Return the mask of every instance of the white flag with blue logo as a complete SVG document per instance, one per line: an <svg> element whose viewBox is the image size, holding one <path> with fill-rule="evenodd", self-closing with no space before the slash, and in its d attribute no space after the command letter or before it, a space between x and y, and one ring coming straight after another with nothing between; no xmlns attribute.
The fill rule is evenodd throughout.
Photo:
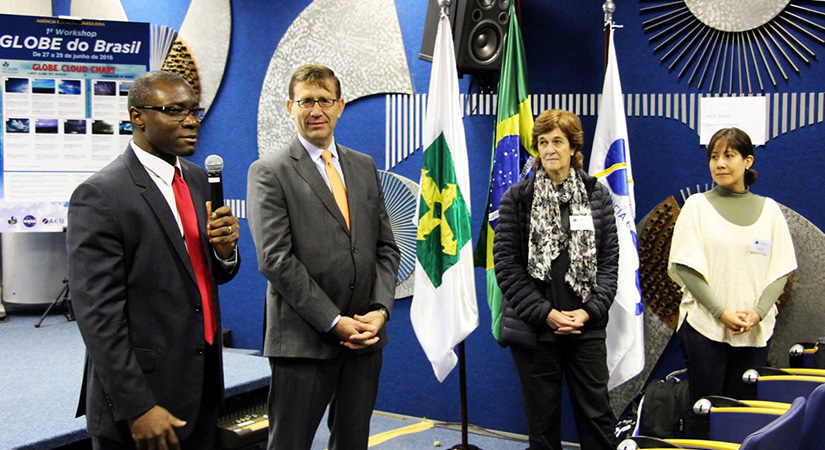
<svg viewBox="0 0 825 450"><path fill-rule="evenodd" d="M610 310L607 331L607 359L610 376L608 388L612 389L622 384L641 372L644 367L644 339L643 310L639 278L639 263L635 222L635 202L625 112L613 37L611 29L608 53L608 62L588 172L609 188L613 199L620 249L618 285L617 295Z"/></svg>

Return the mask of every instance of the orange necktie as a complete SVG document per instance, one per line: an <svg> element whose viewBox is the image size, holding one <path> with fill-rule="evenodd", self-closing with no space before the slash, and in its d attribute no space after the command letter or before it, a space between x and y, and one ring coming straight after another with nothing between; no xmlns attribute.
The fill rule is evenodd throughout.
<svg viewBox="0 0 825 450"><path fill-rule="evenodd" d="M192 265L195 273L202 302L202 308L204 319L204 337L207 343L212 344L216 332L217 324L212 302L212 282L205 254L202 246L195 209L188 186L176 168L172 185L177 208L180 216L184 231L184 237Z"/></svg>
<svg viewBox="0 0 825 450"><path fill-rule="evenodd" d="M321 155L325 163L325 167L332 193L346 221L348 229L350 228L350 222L347 195L346 190L340 177L338 172L332 164L332 155L330 151L324 150Z"/></svg>

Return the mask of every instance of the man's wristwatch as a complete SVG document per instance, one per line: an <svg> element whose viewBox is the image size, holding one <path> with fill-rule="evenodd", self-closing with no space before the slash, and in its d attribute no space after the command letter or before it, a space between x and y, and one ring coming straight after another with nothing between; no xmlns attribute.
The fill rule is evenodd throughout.
<svg viewBox="0 0 825 450"><path fill-rule="evenodd" d="M383 315L385 322L389 322L390 318L389 317L389 313L386 307L379 305L379 306L373 309L373 311L378 311Z"/></svg>

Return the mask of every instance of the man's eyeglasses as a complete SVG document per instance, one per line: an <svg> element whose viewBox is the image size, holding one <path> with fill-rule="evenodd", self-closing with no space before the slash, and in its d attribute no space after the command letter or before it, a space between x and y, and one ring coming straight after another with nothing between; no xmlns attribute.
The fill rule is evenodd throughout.
<svg viewBox="0 0 825 450"><path fill-rule="evenodd" d="M338 99L333 99L321 98L316 100L314 99L304 99L294 101L303 109L309 109L313 108L315 103L318 103L321 108L326 109L331 107L335 104Z"/></svg>
<svg viewBox="0 0 825 450"><path fill-rule="evenodd" d="M183 108L172 106L138 106L137 109L143 109L159 111L169 116L173 121L182 122L188 118L190 114L192 115L197 122L201 122L205 115L205 108Z"/></svg>

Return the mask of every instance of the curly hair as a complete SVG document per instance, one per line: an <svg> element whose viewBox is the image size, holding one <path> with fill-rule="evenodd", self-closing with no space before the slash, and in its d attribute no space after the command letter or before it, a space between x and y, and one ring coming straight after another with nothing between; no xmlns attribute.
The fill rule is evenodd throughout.
<svg viewBox="0 0 825 450"><path fill-rule="evenodd" d="M534 122L532 133L532 150L538 155L538 137L557 128L566 136L574 152L571 158L571 166L575 169L583 169L583 154L581 151L584 141L584 137L580 118L575 114L569 111L554 109L550 109L541 113Z"/></svg>

